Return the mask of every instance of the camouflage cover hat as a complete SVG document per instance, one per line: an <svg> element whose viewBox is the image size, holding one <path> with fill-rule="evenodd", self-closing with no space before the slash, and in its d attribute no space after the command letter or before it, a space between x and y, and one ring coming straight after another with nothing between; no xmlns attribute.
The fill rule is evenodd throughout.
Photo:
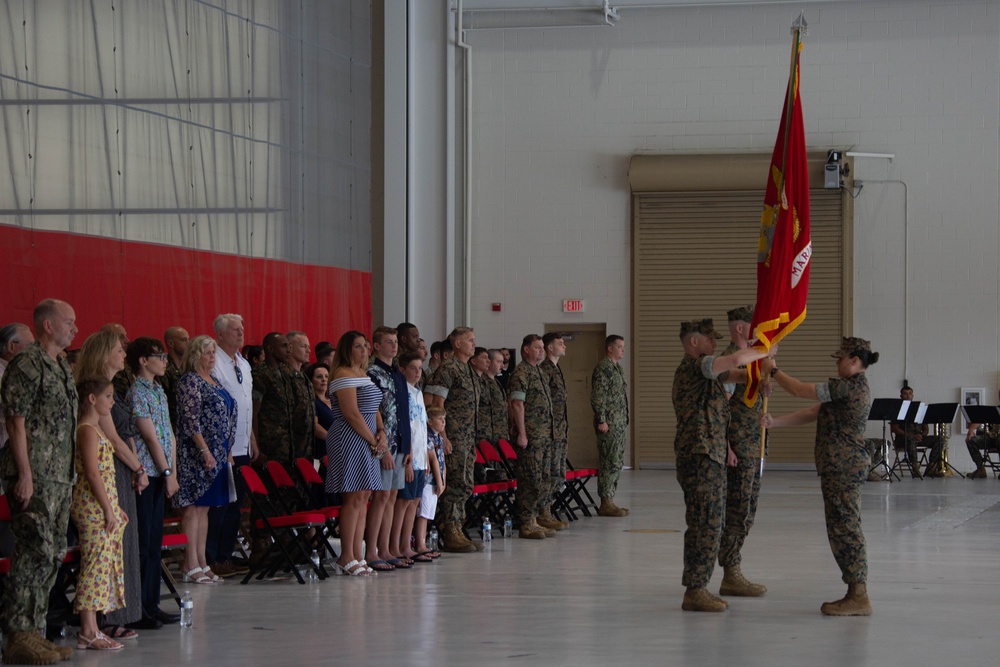
<svg viewBox="0 0 1000 667"><path fill-rule="evenodd" d="M710 317L699 321L695 320L682 322L680 329L680 338L683 340L688 334L699 333L708 336L713 336L717 339L723 338L722 334L714 330L713 320Z"/></svg>
<svg viewBox="0 0 1000 667"><path fill-rule="evenodd" d="M754 304L744 306L732 309L727 312L728 321L742 321L751 322L753 317L754 309Z"/></svg>
<svg viewBox="0 0 1000 667"><path fill-rule="evenodd" d="M853 337L843 337L840 347L831 357L840 358L848 356L857 351L861 351L872 352L870 341L861 338Z"/></svg>

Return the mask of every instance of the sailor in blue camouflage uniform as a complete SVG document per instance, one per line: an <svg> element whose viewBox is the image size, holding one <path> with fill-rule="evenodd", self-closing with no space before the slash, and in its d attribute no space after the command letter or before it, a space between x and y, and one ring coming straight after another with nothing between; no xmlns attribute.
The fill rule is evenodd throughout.
<svg viewBox="0 0 1000 667"><path fill-rule="evenodd" d="M78 396L71 369L60 353L71 344L77 332L74 310L68 303L48 298L37 305L34 312L35 341L11 360L4 374L0 392L9 439L0 456L0 468L11 512L10 527L16 541L7 577L0 621L7 642L3 661L8 664L51 664L72 657L73 649L52 644L39 633L45 628L50 592L55 582L59 566L66 552L72 488L75 476L73 461L77 420Z"/></svg>
<svg viewBox="0 0 1000 667"><path fill-rule="evenodd" d="M681 323L680 338L684 351L684 356L674 375L672 395L677 427L674 445L676 457L677 477L684 493L687 527L684 537L684 568L682 582L686 589L682 604L684 611L724 611L729 605L706 589L718 557L725 511L727 439L727 430L730 418L729 402L723 382L746 382L747 372L738 368L765 356L762 352L752 348L741 350L727 356L714 356L717 339L723 337L715 331L711 318Z"/></svg>
<svg viewBox="0 0 1000 667"><path fill-rule="evenodd" d="M866 586L868 570L865 540L861 524L861 489L869 473L870 461L865 444L865 428L872 401L866 374L866 368L878 361L879 354L873 351L869 340L845 336L836 354L837 377L818 384L805 384L776 368L772 359L762 363L762 376L770 375L776 383L793 396L819 401L812 406L780 417L765 414L760 422L766 428L792 426L816 422L815 459L823 496L828 537L833 554L848 588L846 596L839 601L823 603L820 610L824 615L847 616L871 615L872 609Z"/></svg>

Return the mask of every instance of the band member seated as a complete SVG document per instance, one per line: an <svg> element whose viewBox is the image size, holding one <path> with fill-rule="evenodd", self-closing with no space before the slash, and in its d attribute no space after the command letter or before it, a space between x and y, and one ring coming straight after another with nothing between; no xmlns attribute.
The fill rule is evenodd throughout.
<svg viewBox="0 0 1000 667"><path fill-rule="evenodd" d="M984 425L970 422L966 438L966 443L971 458L976 466L976 470L968 475L969 479L984 478L988 477L985 468L986 462L984 458L984 452L987 456L991 452L1000 452L1000 424Z"/></svg>
<svg viewBox="0 0 1000 667"><path fill-rule="evenodd" d="M892 421L890 426L894 441L893 445L896 450L905 450L912 477L916 478L920 477L919 457L917 453L917 447L930 448L927 467L924 472L926 477L939 477L943 475L941 468L941 460L943 443L940 437L928 435L928 426L909 422ZM913 401L913 389L905 385L900 392L900 399Z"/></svg>

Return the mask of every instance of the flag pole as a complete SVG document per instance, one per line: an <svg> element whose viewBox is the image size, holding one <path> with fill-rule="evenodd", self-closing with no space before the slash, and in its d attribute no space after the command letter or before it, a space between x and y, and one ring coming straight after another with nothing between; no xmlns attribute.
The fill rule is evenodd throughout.
<svg viewBox="0 0 1000 667"><path fill-rule="evenodd" d="M798 84L797 66L802 34L808 34L808 25L804 17L804 11L800 11L799 15L790 28L793 40L788 81L786 90L785 133L783 144L782 166L778 186L778 195L784 199L784 184L787 159L792 110L795 96L795 88ZM762 426L760 441L760 475L763 476L765 461L765 453L767 429ZM762 413L767 415L768 407L768 396L763 396L762 405ZM777 207L774 213L776 224L778 213ZM766 382L772 382L771 378L767 378Z"/></svg>

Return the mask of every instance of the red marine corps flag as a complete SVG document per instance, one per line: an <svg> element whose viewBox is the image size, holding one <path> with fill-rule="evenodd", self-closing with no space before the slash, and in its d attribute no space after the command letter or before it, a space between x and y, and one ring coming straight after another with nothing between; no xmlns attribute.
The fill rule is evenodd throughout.
<svg viewBox="0 0 1000 667"><path fill-rule="evenodd" d="M755 346L766 350L789 334L805 319L809 277L809 265L812 249L810 238L810 206L806 146L799 88L801 37L807 26L801 14L792 27L793 38L792 62L780 124L769 170L758 245L758 275L757 294L751 330L757 339ZM756 403L760 382L760 365L757 361L748 368L749 378L744 399L748 407Z"/></svg>

